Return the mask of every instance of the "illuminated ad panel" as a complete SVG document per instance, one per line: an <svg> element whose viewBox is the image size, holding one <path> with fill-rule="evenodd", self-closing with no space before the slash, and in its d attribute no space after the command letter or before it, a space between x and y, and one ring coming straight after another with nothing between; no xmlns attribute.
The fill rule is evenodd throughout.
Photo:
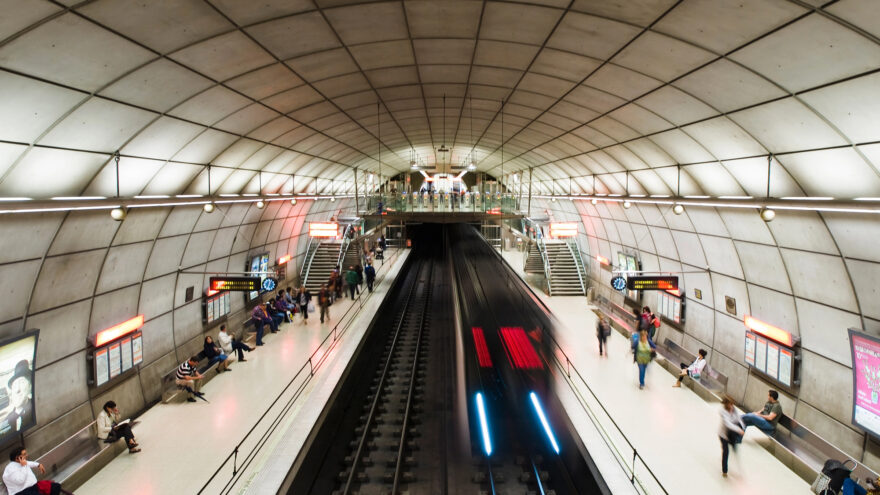
<svg viewBox="0 0 880 495"><path fill-rule="evenodd" d="M309 227L309 236L315 238L338 238L338 223L334 222L310 222Z"/></svg>

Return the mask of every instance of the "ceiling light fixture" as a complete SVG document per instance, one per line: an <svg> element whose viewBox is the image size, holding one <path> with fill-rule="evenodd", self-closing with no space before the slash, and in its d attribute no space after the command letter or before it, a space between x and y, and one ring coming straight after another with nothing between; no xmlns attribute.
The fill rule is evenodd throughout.
<svg viewBox="0 0 880 495"><path fill-rule="evenodd" d="M112 219L117 221L121 221L125 219L126 215L126 209L122 207L118 207L111 210L110 214Z"/></svg>
<svg viewBox="0 0 880 495"><path fill-rule="evenodd" d="M446 135L445 133L446 129L446 124L445 105L446 97L445 92L442 99L443 103L443 142L440 148L437 149L438 152L442 154L448 153L450 150L446 147L446 143L445 139ZM445 156L444 161L445 163Z"/></svg>

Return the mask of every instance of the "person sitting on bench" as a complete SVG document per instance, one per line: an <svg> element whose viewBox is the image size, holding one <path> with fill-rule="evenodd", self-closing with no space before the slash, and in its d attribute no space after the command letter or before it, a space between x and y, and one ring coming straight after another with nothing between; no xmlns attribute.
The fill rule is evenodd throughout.
<svg viewBox="0 0 880 495"><path fill-rule="evenodd" d="M186 390L190 395L186 401L196 402L195 397L205 400L203 396L204 394L199 391L201 380L204 376L198 372L197 368L199 360L198 356L193 356L179 366L176 372L176 384L182 389Z"/></svg>
<svg viewBox="0 0 880 495"><path fill-rule="evenodd" d="M107 443L114 443L118 440L124 438L128 447L130 453L136 453L141 451L136 441L131 429L130 421L120 422L120 417L116 402L111 400L105 403L97 419L97 437Z"/></svg>
<svg viewBox="0 0 880 495"><path fill-rule="evenodd" d="M742 418L743 423L746 427L751 426L755 426L767 434L772 435L779 420L783 412L781 404L778 401L778 392L771 389L768 393L768 402L766 402L762 410L746 414Z"/></svg>
<svg viewBox="0 0 880 495"><path fill-rule="evenodd" d="M3 471L2 479L8 495L40 495L44 493L72 495L69 491L63 489L60 484L50 480L37 481L36 477L33 472L34 467L39 469L41 476L47 472L42 464L27 459L28 454L24 447L17 446L9 454L10 462Z"/></svg>
<svg viewBox="0 0 880 495"><path fill-rule="evenodd" d="M676 383L672 386L678 388L679 388L685 376L690 376L695 380L699 380L703 370L707 364L706 359L707 351L701 348L698 352L698 356L692 364L688 366L686 363L680 363L681 371Z"/></svg>
<svg viewBox="0 0 880 495"><path fill-rule="evenodd" d="M209 367L215 363L219 363L217 369L218 373L226 371L231 371L229 368L229 362L228 357L222 350L213 340L211 336L206 336L204 340L203 351L205 358L209 360L208 367Z"/></svg>
<svg viewBox="0 0 880 495"><path fill-rule="evenodd" d="M237 352L238 357L238 361L242 362L246 361L243 354L243 351L251 352L255 349L235 339L231 334L229 334L224 323L220 328L218 339L223 350L228 355L232 355L233 352Z"/></svg>

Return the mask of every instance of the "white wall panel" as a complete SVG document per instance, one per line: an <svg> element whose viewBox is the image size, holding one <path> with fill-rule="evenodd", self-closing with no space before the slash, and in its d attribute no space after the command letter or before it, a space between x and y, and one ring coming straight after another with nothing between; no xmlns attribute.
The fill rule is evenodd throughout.
<svg viewBox="0 0 880 495"><path fill-rule="evenodd" d="M816 253L812 253L787 249L780 249L789 274L794 292L797 296L831 305L848 311L857 312L857 304L851 283L841 258Z"/></svg>
<svg viewBox="0 0 880 495"><path fill-rule="evenodd" d="M729 315L726 311L725 296L734 298L736 302L736 315L729 314L741 320L745 314L751 314L746 284L740 280L728 277L717 273L713 273L712 278L714 301L714 307L719 314Z"/></svg>
<svg viewBox="0 0 880 495"><path fill-rule="evenodd" d="M779 247L786 247L835 255L839 253L828 229L818 213L810 212L786 211L777 213L777 221L770 222L768 225Z"/></svg>
<svg viewBox="0 0 880 495"><path fill-rule="evenodd" d="M97 335L97 332L128 320L134 317L138 314L138 298L140 286L131 286L122 289L97 296L93 299L89 329L89 336Z"/></svg>
<svg viewBox="0 0 880 495"><path fill-rule="evenodd" d="M761 285L772 289L791 294L791 288L785 266L778 248L766 245L737 241L735 244L737 253L744 271L746 280L751 283Z"/></svg>
<svg viewBox="0 0 880 495"><path fill-rule="evenodd" d="M880 319L880 285L877 284L880 279L880 264L872 262L868 262L852 260L847 260L846 264L849 270L849 274L859 300L861 313L869 317L876 319ZM829 286L828 290L837 290Z"/></svg>
<svg viewBox="0 0 880 495"><path fill-rule="evenodd" d="M88 334L89 318L92 302L87 300L48 311L28 318L27 328L36 328L40 330L37 352L37 365L41 366L50 363L84 348Z"/></svg>
<svg viewBox="0 0 880 495"><path fill-rule="evenodd" d="M846 312L821 304L796 298L800 334L802 341L802 346L846 366L852 366L852 359L849 345L848 328L861 328L861 322L858 315Z"/></svg>
<svg viewBox="0 0 880 495"><path fill-rule="evenodd" d="M74 301L90 297L94 290L96 281L107 249L100 249L92 251L55 257L47 258L41 268L40 274L34 287L34 291L28 312L32 313L67 304Z"/></svg>
<svg viewBox="0 0 880 495"><path fill-rule="evenodd" d="M5 321L23 316L31 288L39 270L40 261L34 260L4 265L0 265L0 279L6 282L0 286L0 321Z"/></svg>
<svg viewBox="0 0 880 495"><path fill-rule="evenodd" d="M733 239L749 241L766 244L775 244L767 225L761 218L758 211L753 209L725 209L721 208L717 210L729 234Z"/></svg>
<svg viewBox="0 0 880 495"><path fill-rule="evenodd" d="M172 310L174 298L174 289L177 275L173 273L165 276L144 281L141 288L139 306L139 312L144 314L146 319L149 320Z"/></svg>
<svg viewBox="0 0 880 495"><path fill-rule="evenodd" d="M699 238L703 248L709 267L714 272L722 273L739 279L743 278L743 273L739 258L733 243L729 238L701 235Z"/></svg>
<svg viewBox="0 0 880 495"><path fill-rule="evenodd" d="M215 231L206 231L204 232L198 232L191 235L186 247L181 264L184 268L205 262L208 258L212 243L215 235Z"/></svg>
<svg viewBox="0 0 880 495"><path fill-rule="evenodd" d="M873 261L880 262L880 250L876 248L880 243L880 223L872 216L859 216L841 213L823 213L829 229L843 256Z"/></svg>
<svg viewBox="0 0 880 495"><path fill-rule="evenodd" d="M2 229L3 235L0 235L0 263L4 263L28 259L41 258L46 252L64 218L63 212L44 215L29 214L7 215L2 219Z"/></svg>
<svg viewBox="0 0 880 495"><path fill-rule="evenodd" d="M202 207L194 206L173 207L160 232L159 237L168 237L183 234L187 234L193 231L193 228L203 211Z"/></svg>
<svg viewBox="0 0 880 495"><path fill-rule="evenodd" d="M55 419L88 399L86 380L86 367L85 350L44 367L36 368L34 382L40 386L34 387L34 395L37 426L41 426Z"/></svg>
<svg viewBox="0 0 880 495"><path fill-rule="evenodd" d="M145 274L145 278L151 278L173 272L177 271L180 264L181 257L188 238L185 234L180 236L170 237L157 240L150 257Z"/></svg>
<svg viewBox="0 0 880 495"><path fill-rule="evenodd" d="M677 231L670 231L674 239L676 248L682 262L699 267L703 267L707 266L707 262L703 252L702 245L697 234Z"/></svg>
<svg viewBox="0 0 880 495"><path fill-rule="evenodd" d="M795 299L790 295L749 284L747 285L751 312L751 316L785 330L795 336L799 336L797 313L795 307Z"/></svg>
<svg viewBox="0 0 880 495"><path fill-rule="evenodd" d="M140 282L143 276L147 261L153 246L153 242L148 241L110 248L103 264L96 291L98 293L102 293L128 285Z"/></svg>

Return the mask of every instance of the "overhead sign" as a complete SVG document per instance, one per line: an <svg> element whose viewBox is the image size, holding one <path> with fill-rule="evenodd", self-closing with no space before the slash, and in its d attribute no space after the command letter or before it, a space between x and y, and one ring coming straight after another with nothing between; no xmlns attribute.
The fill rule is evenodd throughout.
<svg viewBox="0 0 880 495"><path fill-rule="evenodd" d="M678 276L630 276L627 280L627 288L630 290L669 290L678 289Z"/></svg>
<svg viewBox="0 0 880 495"><path fill-rule="evenodd" d="M235 291L258 291L261 284L261 279L258 275L257 277L210 277L209 282L209 289L218 291L222 290Z"/></svg>
<svg viewBox="0 0 880 495"><path fill-rule="evenodd" d="M334 222L311 222L309 225L309 236L315 238L334 238L338 237L338 223Z"/></svg>
<svg viewBox="0 0 880 495"><path fill-rule="evenodd" d="M554 222L550 224L550 236L557 238L565 238L577 236L578 232L577 224L573 222Z"/></svg>

